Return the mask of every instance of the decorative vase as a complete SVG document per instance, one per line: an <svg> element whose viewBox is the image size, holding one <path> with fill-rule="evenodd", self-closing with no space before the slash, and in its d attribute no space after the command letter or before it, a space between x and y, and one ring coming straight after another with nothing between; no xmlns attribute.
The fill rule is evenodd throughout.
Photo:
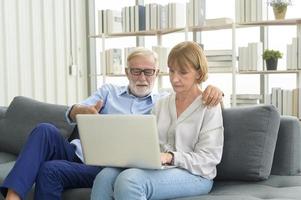
<svg viewBox="0 0 301 200"><path fill-rule="evenodd" d="M267 70L277 70L278 59L276 58L270 58L272 59L267 59L266 62L266 66Z"/></svg>
<svg viewBox="0 0 301 200"><path fill-rule="evenodd" d="M287 5L282 4L280 5L273 5L273 10L275 18L275 19L279 20L280 19L285 19L286 12L287 10Z"/></svg>

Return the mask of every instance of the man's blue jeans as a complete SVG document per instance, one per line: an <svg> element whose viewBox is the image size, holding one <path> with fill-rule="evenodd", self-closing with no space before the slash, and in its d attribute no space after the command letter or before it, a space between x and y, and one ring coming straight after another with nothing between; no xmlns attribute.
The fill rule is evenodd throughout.
<svg viewBox="0 0 301 200"><path fill-rule="evenodd" d="M4 181L3 185L0 188L3 195L5 196L8 188L13 189L23 200L35 182L35 199L40 200L57 200L61 199L61 194L64 190L69 188L92 187L93 181L95 177L102 168L83 164L75 154L75 146L71 144L63 138L56 127L47 123L43 123L38 125L30 134L14 166Z"/></svg>
<svg viewBox="0 0 301 200"><path fill-rule="evenodd" d="M91 196L91 200L110 200L114 199L119 200L135 200L158 199L166 199L193 196L209 193L214 182L198 176L193 175L187 171L182 169L176 168L160 170L148 170L133 168L128 169L116 168L104 168L97 176L94 182Z"/></svg>

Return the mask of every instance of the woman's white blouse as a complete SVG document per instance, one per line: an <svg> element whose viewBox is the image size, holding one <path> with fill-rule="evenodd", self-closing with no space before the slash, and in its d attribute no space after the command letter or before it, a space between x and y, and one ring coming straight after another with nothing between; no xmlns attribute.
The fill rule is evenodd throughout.
<svg viewBox="0 0 301 200"><path fill-rule="evenodd" d="M201 176L208 179L213 179L216 175L216 165L221 161L223 146L223 130L224 132L221 107L220 105L209 108L202 103L202 96L197 97L191 105L177 118L175 99L175 95L174 93L158 101L152 111L152 113L156 115L158 127L160 146L162 152L173 152L174 156L174 163L177 167L186 169L193 174Z"/></svg>

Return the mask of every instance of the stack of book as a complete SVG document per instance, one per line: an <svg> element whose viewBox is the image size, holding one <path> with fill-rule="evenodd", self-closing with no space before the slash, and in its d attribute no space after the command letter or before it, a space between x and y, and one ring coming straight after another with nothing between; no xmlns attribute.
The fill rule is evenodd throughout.
<svg viewBox="0 0 301 200"><path fill-rule="evenodd" d="M294 70L301 69L301 65L298 65L298 40L295 36L293 39L292 37L292 44L287 44L287 53L286 58L287 70Z"/></svg>
<svg viewBox="0 0 301 200"><path fill-rule="evenodd" d="M247 47L239 47L238 50L239 61L238 62L238 67L239 71L262 71L263 67L263 61L262 56L263 50L263 46L262 42L257 42L259 43L249 43Z"/></svg>
<svg viewBox="0 0 301 200"><path fill-rule="evenodd" d="M123 7L122 10L122 32L135 32L142 31L146 30L145 25L145 16L146 18L145 11L145 6L139 5L134 5L136 6L131 6Z"/></svg>
<svg viewBox="0 0 301 200"><path fill-rule="evenodd" d="M169 3L166 5L162 5L154 3L150 3L152 4L146 4L145 7L145 31L156 30L170 29L179 28L184 28L186 23L186 5L182 3Z"/></svg>
<svg viewBox="0 0 301 200"><path fill-rule="evenodd" d="M103 74L112 75L119 75L123 73L124 73L122 62L122 49L114 48L112 49L108 49L103 52L101 52L101 62L104 64L106 71L107 72ZM101 66L103 66L102 64ZM103 61L105 62L102 62Z"/></svg>
<svg viewBox="0 0 301 200"><path fill-rule="evenodd" d="M265 20L267 19L267 4L265 0L236 0L235 3L235 18L237 23L253 22Z"/></svg>
<svg viewBox="0 0 301 200"><path fill-rule="evenodd" d="M301 107L298 102L300 102L301 100L301 88L297 88L292 90L283 89L279 88L272 88L271 98L270 99L270 103L274 105L282 115L290 115L295 116L301 118Z"/></svg>
<svg viewBox="0 0 301 200"><path fill-rule="evenodd" d="M247 106L259 104L261 99L262 99L262 96L258 94L237 94L236 97L236 105L239 106ZM231 95L231 104L232 106L233 99L233 95Z"/></svg>
<svg viewBox="0 0 301 200"><path fill-rule="evenodd" d="M121 11L115 10L111 10L107 9L105 10L99 10L98 13L98 34L103 34L118 33L122 32L122 20Z"/></svg>
<svg viewBox="0 0 301 200"><path fill-rule="evenodd" d="M222 50L205 50L204 52L206 56L208 63L209 72L232 72L232 50L226 49Z"/></svg>
<svg viewBox="0 0 301 200"><path fill-rule="evenodd" d="M203 26L206 18L206 1L204 0L189 0L189 1L187 4L187 23L189 27L198 26Z"/></svg>

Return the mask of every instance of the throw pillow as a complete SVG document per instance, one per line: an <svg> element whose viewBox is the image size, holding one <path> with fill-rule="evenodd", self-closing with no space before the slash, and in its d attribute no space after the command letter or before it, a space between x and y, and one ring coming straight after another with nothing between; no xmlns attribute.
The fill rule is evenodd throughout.
<svg viewBox="0 0 301 200"><path fill-rule="evenodd" d="M280 115L274 106L270 105L262 105L258 106L241 107L226 109L223 112L224 136L224 143L223 154L221 162L217 167L217 175L216 179L223 180L236 180L255 181L264 180L268 178L270 174L277 137L280 121Z"/></svg>
<svg viewBox="0 0 301 200"><path fill-rule="evenodd" d="M74 127L69 125L65 119L65 113L67 109L67 106L46 103L40 102L26 97L18 96L20 97L15 97L9 106L5 114L5 117L0 120L0 131L1 135L0 140L0 151L11 153L17 155L20 151L32 129L38 124L43 122L50 123L54 125L59 129L61 134L66 138L70 136Z"/></svg>

